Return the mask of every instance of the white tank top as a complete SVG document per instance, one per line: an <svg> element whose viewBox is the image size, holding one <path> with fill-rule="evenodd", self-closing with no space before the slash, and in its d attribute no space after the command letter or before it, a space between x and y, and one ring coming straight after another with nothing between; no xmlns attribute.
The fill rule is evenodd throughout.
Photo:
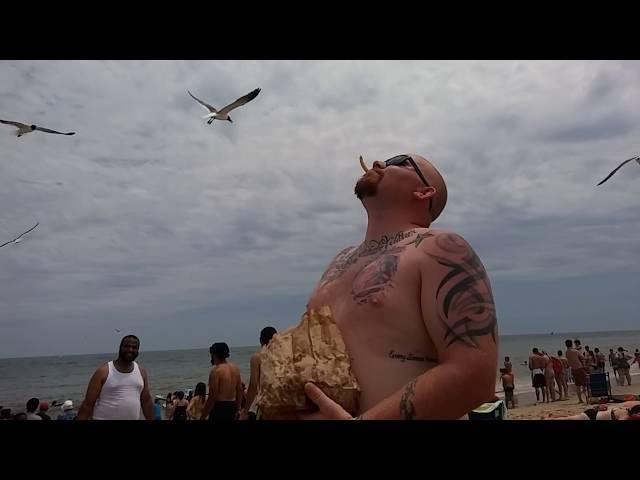
<svg viewBox="0 0 640 480"><path fill-rule="evenodd" d="M139 369L138 365L135 361L132 373L121 373L114 366L112 360L108 364L109 372L98 399L94 408L94 412L92 418L95 420L139 420L141 408L140 396L144 386L144 381Z"/></svg>

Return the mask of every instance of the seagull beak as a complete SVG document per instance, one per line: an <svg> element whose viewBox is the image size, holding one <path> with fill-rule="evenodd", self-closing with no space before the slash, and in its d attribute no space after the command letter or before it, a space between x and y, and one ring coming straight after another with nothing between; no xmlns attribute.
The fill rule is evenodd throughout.
<svg viewBox="0 0 640 480"><path fill-rule="evenodd" d="M359 159L360 165L364 172L366 173L369 169L366 165L364 161L362 156L360 155Z"/></svg>

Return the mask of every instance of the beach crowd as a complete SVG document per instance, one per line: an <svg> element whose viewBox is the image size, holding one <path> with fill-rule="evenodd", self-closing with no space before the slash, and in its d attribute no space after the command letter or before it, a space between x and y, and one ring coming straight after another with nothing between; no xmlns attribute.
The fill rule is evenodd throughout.
<svg viewBox="0 0 640 480"><path fill-rule="evenodd" d="M590 378L596 374L605 374L605 368L607 360L611 369L614 373L615 382L620 386L631 385L630 369L633 364L640 366L640 350L636 348L633 355L627 350L622 347L618 347L616 352L611 348L607 357L599 348L590 349L589 345L583 348L579 339L572 340L565 340L565 352L558 350L556 356L534 347L528 361L523 362L530 370L532 386L535 390L537 402L551 402L569 399L569 383L574 384L579 403L586 402L589 395ZM505 401L507 408L516 408L515 385L515 375L510 357L506 356L504 360L504 367L499 370L505 396Z"/></svg>

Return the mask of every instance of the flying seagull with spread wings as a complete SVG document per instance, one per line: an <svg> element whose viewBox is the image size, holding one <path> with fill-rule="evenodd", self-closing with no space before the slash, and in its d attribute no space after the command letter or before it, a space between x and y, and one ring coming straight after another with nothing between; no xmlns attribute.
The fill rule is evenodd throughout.
<svg viewBox="0 0 640 480"><path fill-rule="evenodd" d="M258 88L239 98L232 103L219 110L194 96L188 89L187 91L190 96L209 112L206 116L201 118L209 118L207 123L210 124L215 120L219 120L233 122L229 114L233 110L244 105L257 97L261 90L262 89Z"/></svg>
<svg viewBox="0 0 640 480"><path fill-rule="evenodd" d="M630 162L634 161L635 160L640 166L640 156L635 156L633 157L628 159L624 161L617 167L605 178L599 183L596 185L598 186L602 185L604 183L610 178L620 169L625 165Z"/></svg>
<svg viewBox="0 0 640 480"><path fill-rule="evenodd" d="M12 243L17 244L21 242L24 235L25 235L35 229L39 224L39 221L35 226L24 232L17 237L12 240L2 244L0 244L0 248Z"/></svg>
<svg viewBox="0 0 640 480"><path fill-rule="evenodd" d="M35 125L29 125L19 122L14 121L0 120L0 123L6 124L15 126L17 129L15 133L17 137L21 137L21 136L34 131L39 131L47 133L63 135L74 135L76 132L70 132L64 133L53 130Z"/></svg>

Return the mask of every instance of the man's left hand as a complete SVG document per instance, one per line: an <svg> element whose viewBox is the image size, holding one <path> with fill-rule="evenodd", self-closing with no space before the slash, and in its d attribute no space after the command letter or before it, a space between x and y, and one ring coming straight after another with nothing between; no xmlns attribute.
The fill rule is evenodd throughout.
<svg viewBox="0 0 640 480"><path fill-rule="evenodd" d="M311 414L306 414L300 415L300 420L349 420L353 418L349 413L342 408L339 404L335 402L322 392L322 390L312 383L305 383L305 392L308 398L317 406L319 410Z"/></svg>

